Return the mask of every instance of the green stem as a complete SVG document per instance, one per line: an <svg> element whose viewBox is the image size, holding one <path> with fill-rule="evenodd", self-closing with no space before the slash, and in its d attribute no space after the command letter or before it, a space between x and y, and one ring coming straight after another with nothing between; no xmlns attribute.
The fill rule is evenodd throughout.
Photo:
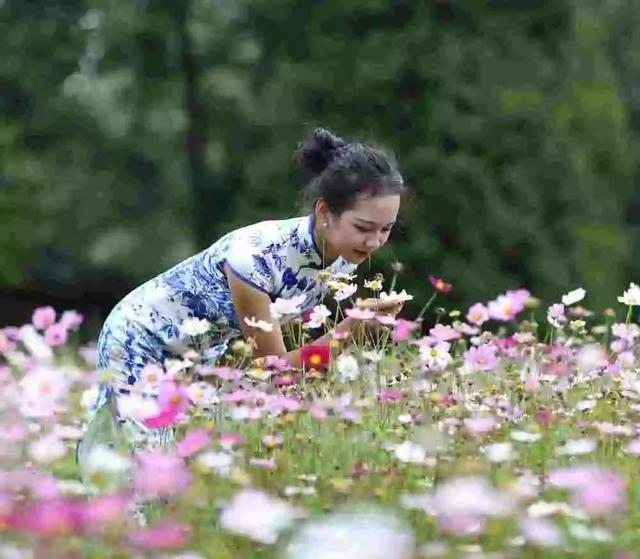
<svg viewBox="0 0 640 559"><path fill-rule="evenodd" d="M416 321L420 321L426 311L435 299L437 295L437 289L432 295L425 305L423 307L419 313L416 319Z"/></svg>

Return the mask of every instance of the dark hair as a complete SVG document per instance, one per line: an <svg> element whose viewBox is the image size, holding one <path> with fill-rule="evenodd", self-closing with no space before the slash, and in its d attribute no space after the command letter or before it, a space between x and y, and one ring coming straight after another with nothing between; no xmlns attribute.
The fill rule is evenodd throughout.
<svg viewBox="0 0 640 559"><path fill-rule="evenodd" d="M331 213L339 215L353 207L360 196L375 196L389 194L403 195L406 191L403 179L396 166L395 159L376 146L356 141L351 142L338 137L325 128L317 128L298 148L295 153L296 159L311 178L305 190L307 201L313 203L319 198L324 199Z"/></svg>

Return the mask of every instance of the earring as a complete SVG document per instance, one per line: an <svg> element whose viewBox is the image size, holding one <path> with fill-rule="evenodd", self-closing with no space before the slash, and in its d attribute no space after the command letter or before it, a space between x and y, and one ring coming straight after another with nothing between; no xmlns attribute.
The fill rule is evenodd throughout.
<svg viewBox="0 0 640 559"><path fill-rule="evenodd" d="M327 222L323 222L322 226L323 224L323 228L324 226L325 228L329 225L328 224Z"/></svg>

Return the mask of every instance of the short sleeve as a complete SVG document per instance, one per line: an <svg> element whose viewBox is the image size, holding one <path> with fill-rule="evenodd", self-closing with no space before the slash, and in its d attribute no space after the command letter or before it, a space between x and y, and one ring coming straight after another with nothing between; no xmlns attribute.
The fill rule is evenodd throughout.
<svg viewBox="0 0 640 559"><path fill-rule="evenodd" d="M255 242L255 239L248 238L244 236L239 236L230 243L226 252L226 262L231 271L241 280L255 288L269 295L273 294L275 285L274 278L274 271L271 257L263 252L261 246Z"/></svg>

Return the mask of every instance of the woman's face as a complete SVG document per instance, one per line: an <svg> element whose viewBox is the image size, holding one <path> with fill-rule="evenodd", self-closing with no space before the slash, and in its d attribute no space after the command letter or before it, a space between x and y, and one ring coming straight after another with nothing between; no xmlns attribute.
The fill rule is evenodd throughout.
<svg viewBox="0 0 640 559"><path fill-rule="evenodd" d="M324 215L324 221L329 224L322 232L325 238L327 255L330 259L341 255L346 261L358 265L386 243L392 228L396 221L400 205L400 196L396 194L385 195L362 197L358 199L354 207L337 216L325 210Z"/></svg>

